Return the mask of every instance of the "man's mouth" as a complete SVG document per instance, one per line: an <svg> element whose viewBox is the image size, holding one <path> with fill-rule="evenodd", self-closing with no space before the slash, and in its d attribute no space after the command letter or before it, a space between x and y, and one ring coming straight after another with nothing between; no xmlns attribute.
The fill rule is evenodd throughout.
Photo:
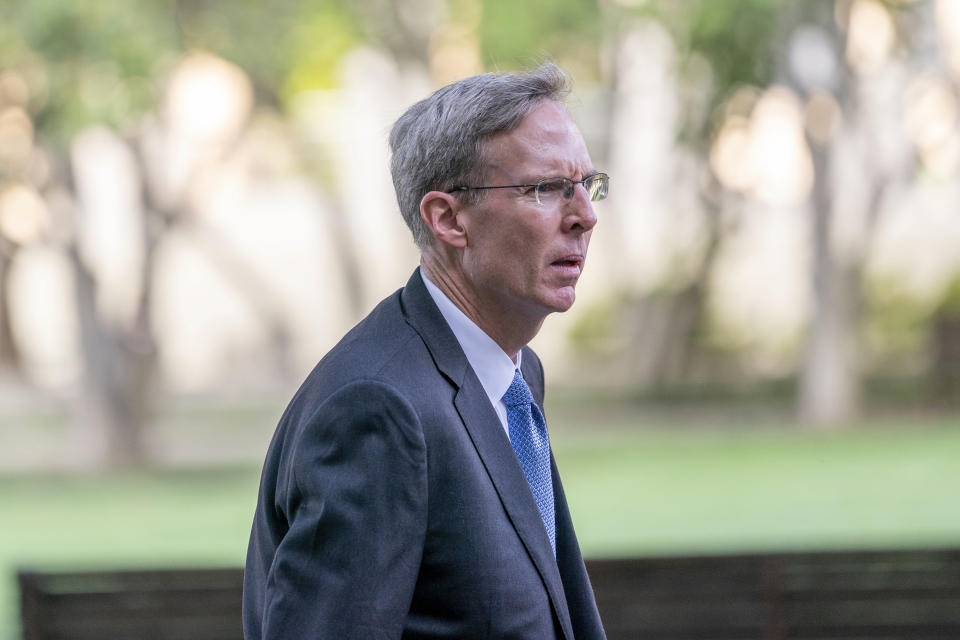
<svg viewBox="0 0 960 640"><path fill-rule="evenodd" d="M571 259L563 259L554 262L554 264L561 266L579 266L579 261Z"/></svg>
<svg viewBox="0 0 960 640"><path fill-rule="evenodd" d="M571 255L569 256L565 256L553 261L550 266L554 266L566 268L573 268L582 269L583 261L583 256Z"/></svg>

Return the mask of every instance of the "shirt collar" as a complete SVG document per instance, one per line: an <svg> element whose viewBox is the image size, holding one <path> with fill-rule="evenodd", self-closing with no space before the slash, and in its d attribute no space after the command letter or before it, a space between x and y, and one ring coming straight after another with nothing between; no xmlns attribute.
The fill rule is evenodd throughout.
<svg viewBox="0 0 960 640"><path fill-rule="evenodd" d="M491 402L495 406L499 403L512 382L515 372L521 365L522 352L518 353L516 365L511 359L492 338L491 338L468 317L433 283L426 276L421 268L420 274L429 293L453 332Z"/></svg>

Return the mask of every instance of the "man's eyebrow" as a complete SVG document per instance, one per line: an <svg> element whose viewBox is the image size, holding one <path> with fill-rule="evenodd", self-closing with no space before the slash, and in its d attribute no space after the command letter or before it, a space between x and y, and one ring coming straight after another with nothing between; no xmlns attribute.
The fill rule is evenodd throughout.
<svg viewBox="0 0 960 640"><path fill-rule="evenodd" d="M539 181L543 179L556 178L561 178L574 179L570 176L562 173L557 173L543 172L545 173L531 174L527 174L528 177L518 178L517 185L519 186L523 185L524 186L534 185ZM581 180L594 175L604 172L592 166L582 175Z"/></svg>
<svg viewBox="0 0 960 640"><path fill-rule="evenodd" d="M561 173L551 174L544 173L535 177L530 178L529 182L534 183L541 179L550 178L564 178L573 179L569 176ZM604 172L594 167L592 167L582 174L584 178Z"/></svg>

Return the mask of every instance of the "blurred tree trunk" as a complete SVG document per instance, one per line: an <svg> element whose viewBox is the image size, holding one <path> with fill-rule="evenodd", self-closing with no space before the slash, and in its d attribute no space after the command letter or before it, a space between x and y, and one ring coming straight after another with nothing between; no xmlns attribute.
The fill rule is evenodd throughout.
<svg viewBox="0 0 960 640"><path fill-rule="evenodd" d="M831 250L832 203L828 151L811 141L810 148L814 164L813 211L812 309L805 362L801 376L799 396L799 414L803 421L815 424L833 425L854 419L860 412L859 331L860 320L861 269L859 264L842 264Z"/></svg>
<svg viewBox="0 0 960 640"><path fill-rule="evenodd" d="M806 359L801 379L799 399L799 415L801 420L815 425L838 426L857 418L862 413L864 293L864 273L870 241L876 228L884 198L891 185L904 177L899 172L889 173L868 157L861 159L867 169L865 178L868 182L864 219L856 247L842 251L837 249L836 227L833 218L838 212L830 191L837 187L824 152L814 151L815 174L813 227L814 257L812 267L813 301Z"/></svg>
<svg viewBox="0 0 960 640"><path fill-rule="evenodd" d="M816 20L835 43L838 80L831 94L839 109L830 140L813 140L808 129L807 140L814 166L814 183L812 189L812 305L806 352L798 397L798 415L803 422L826 427L838 427L855 419L862 413L863 374L864 274L871 243L885 199L892 187L911 176L914 162L905 141L901 113L905 80L896 70L897 60L892 57L873 70L855 70L844 56L848 35L839 33L832 14ZM826 88L793 86L804 97Z"/></svg>
<svg viewBox="0 0 960 640"><path fill-rule="evenodd" d="M19 351L12 333L9 298L10 269L15 249L13 245L6 240L0 239L0 369L9 372L19 372L21 364Z"/></svg>
<svg viewBox="0 0 960 640"><path fill-rule="evenodd" d="M721 218L724 214L723 206L715 199L729 195L714 180L700 194L704 209L707 240L697 268L691 280L679 290L671 293L645 296L632 310L630 323L632 333L627 352L631 381L644 387L667 387L688 381L702 351L699 335L705 319L709 282L723 239Z"/></svg>
<svg viewBox="0 0 960 640"><path fill-rule="evenodd" d="M741 197L723 186L706 163L714 140L717 116L735 89L746 85L766 86L773 66L766 63L766 49L780 30L777 2L748 7L709 0L688 3L683 12L677 11L676 3L667 0L650 2L640 12L625 8L624 3L600 2L603 28L615 61L633 30L654 15L672 39L674 50L670 71L678 95L700 83L696 91L704 91L702 106L677 111L673 143L704 161L695 187L688 182L683 186L697 190L703 218L704 238L688 276L685 270L683 280L666 283L671 293L650 295L631 310L630 347L624 355L631 361L627 367L637 384L649 386L681 384L689 380L706 353L700 336L705 323L710 282L725 239L737 223ZM616 98L620 86L637 82L613 62L602 69L611 98L608 108L608 128L602 149L609 155L621 133L612 128L617 109ZM698 72L698 59L709 65L709 78ZM664 183L664 188L678 188Z"/></svg>
<svg viewBox="0 0 960 640"><path fill-rule="evenodd" d="M436 21L437 12L440 5L432 0L355 0L367 20L366 25L375 36L374 40L382 43L401 64L411 64L429 66L429 43Z"/></svg>
<svg viewBox="0 0 960 640"><path fill-rule="evenodd" d="M288 379L294 370L290 355L291 339L290 332L284 321L285 304L270 282L245 260L243 256L229 246L217 233L205 226L191 223L182 226L189 231L194 246L201 250L208 263L241 293L250 310L258 317L269 332L276 372L281 378Z"/></svg>
<svg viewBox="0 0 960 640"><path fill-rule="evenodd" d="M362 273L362 265L361 252L346 223L346 216L350 215L347 205L342 204L338 198L334 203L330 222L322 228L333 237L332 248L338 262L346 284L344 288L347 298L346 302L352 318L360 318L365 315L367 300L367 290Z"/></svg>
<svg viewBox="0 0 960 640"><path fill-rule="evenodd" d="M134 315L128 324L118 324L105 319L97 306L97 278L82 257L76 239L68 246L67 253L73 267L82 359L84 370L81 394L78 407L80 459L87 463L124 467L140 465L148 461L146 431L149 420L151 391L156 365L156 349L151 318L156 247L167 228L167 219L149 209L149 193L145 185L145 173L139 155L134 153L137 174L141 177L141 199L144 203L141 232L144 239L144 253L139 294ZM75 186L72 169L68 169L67 184ZM75 192L72 200L79 201Z"/></svg>
<svg viewBox="0 0 960 640"><path fill-rule="evenodd" d="M640 297L631 293L623 311L627 336L624 349L618 356L629 385L647 389L666 387L682 383L685 379L696 350L696 332L701 323L707 279L718 242L714 215L718 212L704 196L706 214L710 219L707 224L709 234L708 247L693 278L676 289L646 294ZM607 97L603 105L602 122L607 124L599 141L594 145L596 156L612 163L616 145L623 142L622 132L617 130L618 117L629 109L622 95L622 88L637 80L626 75L618 59L625 56L624 49L626 41L638 24L636 19L624 19L622 8L601 2L603 28L614 62L603 71ZM624 245L619 251L629 251Z"/></svg>
<svg viewBox="0 0 960 640"><path fill-rule="evenodd" d="M89 451L82 453L83 457L117 466L130 466L145 462L147 458L144 437L148 411L149 385L155 361L155 350L149 325L149 292L144 291L134 325L129 329L113 327L104 322L96 306L96 281L74 245L70 247L69 255L74 267L76 293L84 371L83 388L79 403L81 429L99 431L83 439L88 442L105 444L106 451Z"/></svg>

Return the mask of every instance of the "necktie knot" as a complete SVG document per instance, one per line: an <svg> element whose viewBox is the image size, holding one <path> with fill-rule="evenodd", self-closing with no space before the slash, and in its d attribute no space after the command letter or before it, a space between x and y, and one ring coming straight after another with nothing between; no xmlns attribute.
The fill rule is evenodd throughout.
<svg viewBox="0 0 960 640"><path fill-rule="evenodd" d="M534 401L530 390L518 368L510 385L503 397L504 404L508 407L513 407L521 405L529 405Z"/></svg>

